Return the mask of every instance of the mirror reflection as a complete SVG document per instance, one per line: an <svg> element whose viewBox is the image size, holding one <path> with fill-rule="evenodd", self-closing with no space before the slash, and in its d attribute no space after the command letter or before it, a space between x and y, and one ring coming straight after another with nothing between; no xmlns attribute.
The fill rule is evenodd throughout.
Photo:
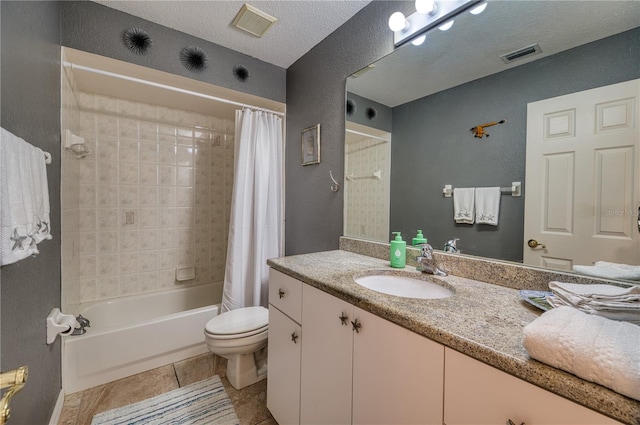
<svg viewBox="0 0 640 425"><path fill-rule="evenodd" d="M595 262L615 262L637 267L628 273L610 270L612 278L634 279L640 260L640 230L637 223L640 204L640 142L637 129L640 68L640 3L632 1L571 2L493 1L481 15L461 14L448 31L431 30L422 46L406 45L347 79L345 175L381 171L380 179L345 180L345 236L388 242L390 231L400 231L409 243L419 228L435 248L442 249L447 241L459 237L458 246L463 253L564 270L603 273L593 268ZM491 224L467 223L454 219L454 198L443 195L444 188L502 188L498 204L484 193L470 203L457 191L456 205L487 208L496 215ZM521 182L521 196L511 196L512 182ZM376 137L388 138L391 142L376 142Z"/></svg>

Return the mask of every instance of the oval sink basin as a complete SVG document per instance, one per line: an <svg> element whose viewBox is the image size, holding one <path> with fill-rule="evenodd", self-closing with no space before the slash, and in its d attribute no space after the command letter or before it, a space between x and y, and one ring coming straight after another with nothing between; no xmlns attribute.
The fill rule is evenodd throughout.
<svg viewBox="0 0 640 425"><path fill-rule="evenodd" d="M390 295L408 298L427 299L439 299L449 297L455 293L447 288L431 282L405 276L389 275L382 274L380 275L371 275L354 278L355 282L362 286L375 291Z"/></svg>

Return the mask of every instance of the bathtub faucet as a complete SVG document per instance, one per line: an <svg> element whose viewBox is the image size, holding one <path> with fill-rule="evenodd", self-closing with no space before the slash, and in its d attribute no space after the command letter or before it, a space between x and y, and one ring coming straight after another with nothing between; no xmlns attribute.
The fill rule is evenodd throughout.
<svg viewBox="0 0 640 425"><path fill-rule="evenodd" d="M79 314L76 318L76 320L80 327L79 328L75 328L71 335L81 335L85 333L86 331L85 327L90 327L90 321L86 318Z"/></svg>

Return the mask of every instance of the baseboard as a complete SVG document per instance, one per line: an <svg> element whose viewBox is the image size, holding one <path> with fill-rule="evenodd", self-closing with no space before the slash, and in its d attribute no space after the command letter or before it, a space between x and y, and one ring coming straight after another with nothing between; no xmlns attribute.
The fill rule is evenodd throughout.
<svg viewBox="0 0 640 425"><path fill-rule="evenodd" d="M63 389L61 389L59 394L50 419L49 424L50 425L58 425L61 415L64 403L65 393Z"/></svg>

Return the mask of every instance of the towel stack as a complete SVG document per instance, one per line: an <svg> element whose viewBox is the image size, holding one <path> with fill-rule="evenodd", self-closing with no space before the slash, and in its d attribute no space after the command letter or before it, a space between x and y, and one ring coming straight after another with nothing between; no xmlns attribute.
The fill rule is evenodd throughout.
<svg viewBox="0 0 640 425"><path fill-rule="evenodd" d="M553 281L548 284L553 296L548 297L549 302L553 307L567 306L572 307L587 313L605 317L612 320L625 321L640 325L640 286L634 285L627 287L622 287L604 284L580 284Z"/></svg>
<svg viewBox="0 0 640 425"><path fill-rule="evenodd" d="M453 191L454 219L456 223L471 224L486 224L496 226L498 225L501 192L499 187L487 187L485 188L455 188Z"/></svg>
<svg viewBox="0 0 640 425"><path fill-rule="evenodd" d="M602 278L613 279L640 280L640 266L608 262L604 261L596 261L593 266L577 265L573 266L573 270L579 273Z"/></svg>
<svg viewBox="0 0 640 425"><path fill-rule="evenodd" d="M640 351L637 346L640 339L640 327L628 323L611 321L599 316L589 315L570 307L558 307L546 312L525 327L523 344L530 357L542 362L571 373L586 380L600 384L636 400L640 400Z"/></svg>

